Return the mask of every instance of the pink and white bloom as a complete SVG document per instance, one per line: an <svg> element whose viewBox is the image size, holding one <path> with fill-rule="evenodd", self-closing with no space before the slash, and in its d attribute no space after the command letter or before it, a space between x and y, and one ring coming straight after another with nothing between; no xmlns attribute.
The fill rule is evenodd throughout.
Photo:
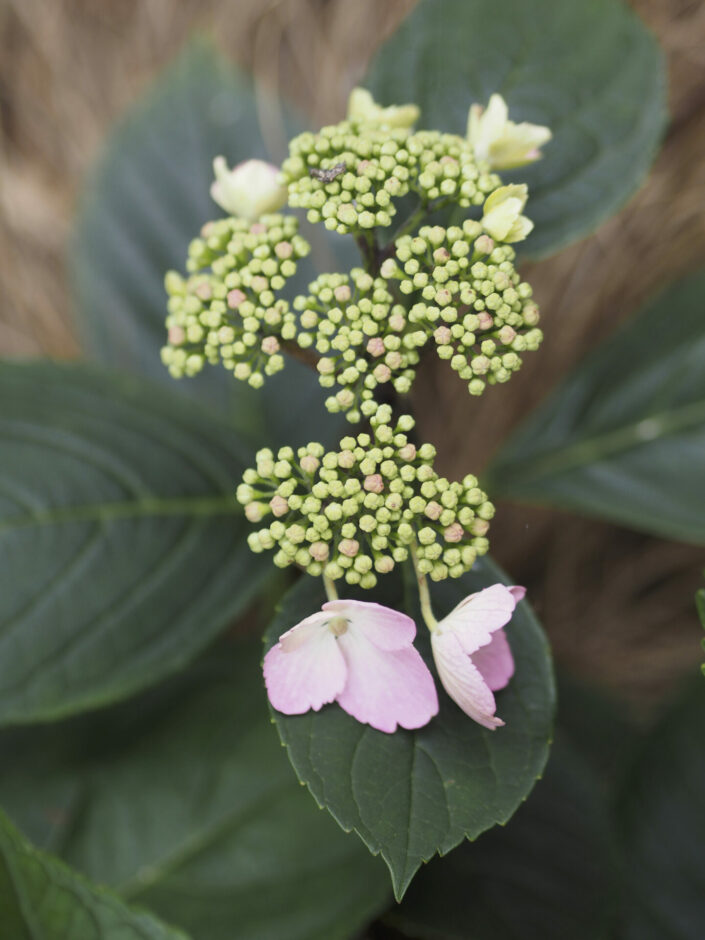
<svg viewBox="0 0 705 940"><path fill-rule="evenodd" d="M374 603L340 599L325 603L322 609L283 634L264 658L264 676L269 700L276 710L291 715L320 710L324 705L335 701L357 720L389 734L399 726L408 729L423 727L438 711L438 699L433 679L421 656L412 644L417 630L414 621L404 614Z"/></svg>
<svg viewBox="0 0 705 940"><path fill-rule="evenodd" d="M213 162L215 178L210 190L211 196L218 205L231 215L251 221L255 221L263 215L277 210L285 204L288 190L279 181L279 168L264 161L253 159L245 161L229 170L224 156L217 156Z"/></svg>
<svg viewBox="0 0 705 940"><path fill-rule="evenodd" d="M496 704L493 692L506 687L514 672L514 661L503 627L510 621L517 603L526 595L523 587L508 587L502 584L495 584L462 600L451 613L437 624L431 635L432 652L440 680L447 693L471 719L492 730L505 724L496 714Z"/></svg>

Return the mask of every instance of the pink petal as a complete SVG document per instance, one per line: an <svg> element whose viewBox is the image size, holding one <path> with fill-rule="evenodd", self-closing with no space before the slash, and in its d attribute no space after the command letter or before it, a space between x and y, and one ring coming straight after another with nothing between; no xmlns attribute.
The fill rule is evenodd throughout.
<svg viewBox="0 0 705 940"><path fill-rule="evenodd" d="M265 656L263 670L269 700L275 709L289 715L301 714L311 709L317 711L325 704L333 701L345 686L347 671L344 659L335 636L321 623L311 622L321 617L320 613L304 621L282 636L278 644L270 649Z"/></svg>
<svg viewBox="0 0 705 940"><path fill-rule="evenodd" d="M327 612L333 612L345 617L353 623L356 629L381 650L399 650L411 645L416 635L416 625L413 619L402 613L376 603L347 600L339 600L324 603L323 610Z"/></svg>
<svg viewBox="0 0 705 940"><path fill-rule="evenodd" d="M423 727L438 711L438 699L433 679L421 656L413 646L400 650L384 651L368 640L365 632L353 625L338 641L348 667L348 678L344 689L337 699L342 708L359 721L387 733L395 732L397 725L409 729Z"/></svg>
<svg viewBox="0 0 705 940"><path fill-rule="evenodd" d="M515 599L516 603L518 603L523 600L526 594L526 588L522 586L509 586L508 590L510 591Z"/></svg>
<svg viewBox="0 0 705 940"><path fill-rule="evenodd" d="M431 636L432 650L439 676L447 693L470 718L487 728L493 730L505 723L495 716L496 706L494 695L484 680L479 670L474 666L454 633L441 633L434 631Z"/></svg>
<svg viewBox="0 0 705 940"><path fill-rule="evenodd" d="M500 690L506 686L514 673L514 662L511 650L504 630L500 629L493 634L490 643L477 650L471 657L473 665L478 669L489 688L493 691Z"/></svg>
<svg viewBox="0 0 705 940"><path fill-rule="evenodd" d="M453 611L439 623L439 632L443 634L451 632L456 636L464 651L469 655L491 642L493 632L508 624L516 605L516 600L512 590L502 584L495 584L475 594L469 596L459 603Z"/></svg>

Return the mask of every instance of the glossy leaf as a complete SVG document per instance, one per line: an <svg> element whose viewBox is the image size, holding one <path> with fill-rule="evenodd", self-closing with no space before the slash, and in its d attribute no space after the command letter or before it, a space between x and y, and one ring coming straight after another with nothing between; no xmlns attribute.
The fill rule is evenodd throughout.
<svg viewBox="0 0 705 940"><path fill-rule="evenodd" d="M493 825L507 821L532 788L547 759L552 722L554 690L548 645L529 607L521 603L508 629L517 671L508 688L498 694L498 712L507 726L493 733L472 722L446 695L441 695L440 715L416 732L399 730L390 736L359 723L335 705L294 718L273 712L279 733L301 782L305 782L319 804L326 807L345 830L355 829L373 854L381 853L390 869L397 899L402 896L420 865L437 853L445 854L466 838L473 839ZM270 644L289 628L320 607L325 598L317 581L306 577L286 596L266 638ZM505 577L490 561L484 561L462 580L434 587L433 596L439 616L448 612L463 596ZM425 628L419 631L417 646L428 656L428 643ZM383 601L389 606L406 606L400 593Z"/></svg>
<svg viewBox="0 0 705 940"><path fill-rule="evenodd" d="M668 288L661 297L596 350L526 421L497 454L485 481L492 495L550 505L617 522L649 533L701 544L705 541L705 369L705 320L702 313L705 296L705 275L696 276Z"/></svg>
<svg viewBox="0 0 705 940"><path fill-rule="evenodd" d="M496 827L472 843L464 843L443 860L433 860L418 873L402 904L388 916L391 924L419 940L462 940L472 937L500 940L593 940L605 936L604 929L614 913L614 856L607 810L598 782L586 764L559 739L552 751L546 773L506 827Z"/></svg>
<svg viewBox="0 0 705 940"><path fill-rule="evenodd" d="M344 834L328 815L320 811L297 781L268 717L262 684L259 641L229 641L195 669L139 701L131 701L110 712L85 717L69 726L59 744L54 729L15 732L0 739L4 772L0 781L0 798L14 818L37 839L48 841L66 860L134 902L144 905L183 927L200 940L281 940L347 940L387 905L390 892L384 868L355 837Z"/></svg>
<svg viewBox="0 0 705 940"><path fill-rule="evenodd" d="M81 365L0 364L0 557L5 588L0 594L0 724L50 719L117 700L183 666L246 607L271 571L271 564L252 555L246 543L247 526L233 493L247 458L232 427L179 397L136 379L107 375Z"/></svg>
<svg viewBox="0 0 705 940"><path fill-rule="evenodd" d="M185 396L194 397L228 412L243 434L256 444L297 444L333 432L340 423L325 412L324 395L313 372L294 360L258 392L215 365L195 379L172 380L158 354L165 341L166 294L163 277L168 269L184 270L188 245L206 221L223 215L209 195L213 157L223 153L231 165L252 157L280 161L285 153L268 153L263 139L252 82L225 64L216 49L206 42L193 43L126 115L110 139L82 202L71 258L79 328L86 352L106 364L139 373L166 383ZM315 264L334 264L328 242L315 241ZM299 291L315 276L312 262L302 262L295 283ZM282 137L282 149L296 122L290 117L277 131ZM305 235L315 237L316 231L308 225Z"/></svg>
<svg viewBox="0 0 705 940"><path fill-rule="evenodd" d="M666 119L664 58L652 36L622 0L593 0L589 3L568 3L558 0L421 0L396 33L379 49L366 82L384 104L414 101L422 107L421 125L465 135L468 109L474 101L485 105L494 91L503 94L509 106L510 119L550 126L554 135L539 163L514 171L505 178L528 182L530 193L527 213L537 226L523 248L532 256L544 256L589 233L624 203L641 183L653 158Z"/></svg>
<svg viewBox="0 0 705 940"><path fill-rule="evenodd" d="M0 812L0 912L2 936L10 940L187 940L185 934L167 927L148 914L131 910L115 895L93 885L60 861L34 848L10 823L6 816Z"/></svg>
<svg viewBox="0 0 705 940"><path fill-rule="evenodd" d="M673 712L662 728L651 738L624 785L622 797L622 817L626 849L625 867L631 891L624 915L622 937L626 940L662 940L667 937L682 940L700 940L705 922L705 874L702 862L702 848L705 841L705 806L703 802L703 781L705 777L705 753L703 749L703 728L705 724L705 690L699 681L691 696Z"/></svg>

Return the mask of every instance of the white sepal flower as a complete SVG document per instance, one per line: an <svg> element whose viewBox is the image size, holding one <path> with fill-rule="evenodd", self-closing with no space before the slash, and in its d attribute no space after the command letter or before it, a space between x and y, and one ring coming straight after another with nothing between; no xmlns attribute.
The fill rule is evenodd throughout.
<svg viewBox="0 0 705 940"><path fill-rule="evenodd" d="M522 166L538 160L542 155L539 148L551 139L552 133L548 127L524 122L518 124L508 119L508 107L500 94L493 94L490 98L487 109L478 104L472 104L468 114L467 137L473 148L478 159L486 160L494 170L506 170Z"/></svg>
<svg viewBox="0 0 705 940"><path fill-rule="evenodd" d="M419 118L420 110L415 104L397 105L384 107L375 102L371 93L365 89L357 87L351 91L348 101L348 109L347 116L348 120L380 128L411 128Z"/></svg>
<svg viewBox="0 0 705 940"><path fill-rule="evenodd" d="M286 203L288 189L279 182L280 171L277 167L263 161L255 159L246 160L230 170L224 157L219 155L213 162L215 180L211 186L210 193L214 201L229 214L252 222L267 213L276 211Z"/></svg>
<svg viewBox="0 0 705 940"><path fill-rule="evenodd" d="M495 240L507 243L517 242L526 238L533 228L533 222L522 213L528 197L528 190L526 184L514 184L500 187L491 194L484 203L482 225L485 231Z"/></svg>

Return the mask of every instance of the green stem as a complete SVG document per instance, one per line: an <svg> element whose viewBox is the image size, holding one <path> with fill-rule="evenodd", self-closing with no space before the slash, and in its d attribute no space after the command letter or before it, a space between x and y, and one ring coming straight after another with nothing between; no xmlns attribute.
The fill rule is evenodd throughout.
<svg viewBox="0 0 705 940"><path fill-rule="evenodd" d="M333 581L329 578L323 575L323 581L328 601L334 601L339 599L338 594Z"/></svg>
<svg viewBox="0 0 705 940"><path fill-rule="evenodd" d="M431 606L431 601L428 583L426 577L419 569L417 552L415 543L411 543L410 550L411 557L417 581L421 612L429 631L434 632L438 623Z"/></svg>

